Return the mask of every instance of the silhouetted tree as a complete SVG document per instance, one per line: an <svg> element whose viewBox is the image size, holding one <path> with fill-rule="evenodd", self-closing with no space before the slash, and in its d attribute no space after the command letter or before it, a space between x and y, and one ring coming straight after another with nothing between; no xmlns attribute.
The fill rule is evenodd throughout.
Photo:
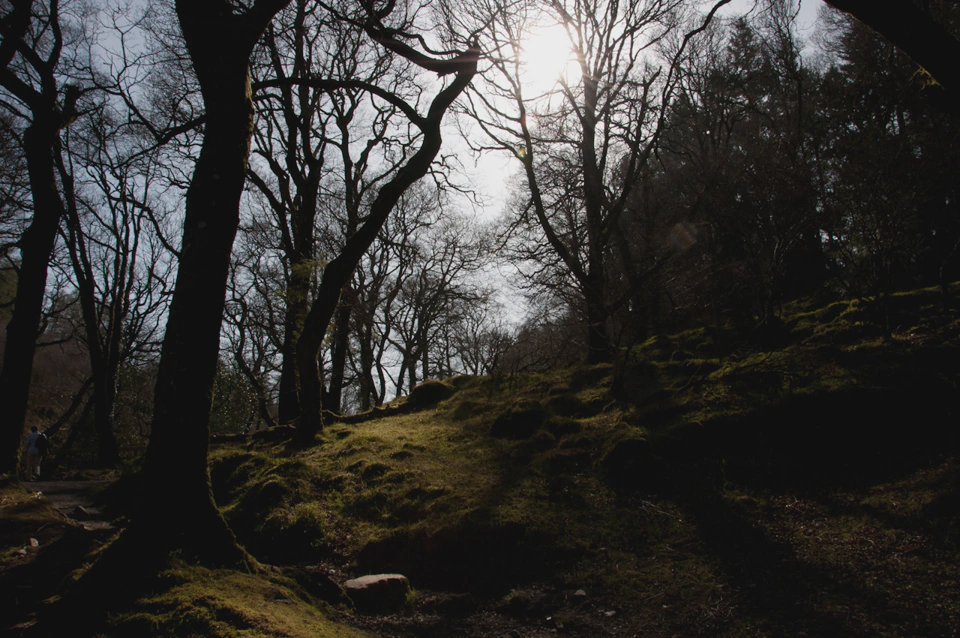
<svg viewBox="0 0 960 638"><path fill-rule="evenodd" d="M957 117L938 109L935 93L916 73L915 65L890 44L856 21L842 20L833 24L825 43L837 57L824 76L823 91L830 144L822 155L822 206L828 217L828 247L842 286L847 295L875 300L878 318L888 336L893 328L887 313L887 295L899 289L940 283L960 234L957 219L958 174Z"/></svg>
<svg viewBox="0 0 960 638"><path fill-rule="evenodd" d="M322 387L317 361L324 339L342 290L347 286L368 247L372 244L389 214L407 189L427 173L438 153L442 142L441 127L443 116L476 74L480 51L477 41L460 41L465 50L451 52L452 58L441 58L414 48L422 41L414 33L415 26L409 22L409 13L394 12L395 5L390 1L381 8L370 7L363 23L368 36L395 54L404 57L418 67L441 76L453 76L433 98L425 116L401 97L382 89L367 88L379 98L398 108L417 130L420 145L414 153L412 144L407 147L410 154L402 165L380 185L363 222L346 240L341 251L325 266L315 300L307 316L297 347L301 410L299 437L310 440L322 427L321 412Z"/></svg>
<svg viewBox="0 0 960 638"><path fill-rule="evenodd" d="M239 221L239 203L246 177L249 146L253 131L255 110L251 90L249 63L253 49L275 14L287 4L287 0L258 0L242 7L223 0L200 2L178 0L175 11L202 95L205 109L204 138L187 194L178 272L158 371L153 422L144 466L145 502L131 521L131 530L148 535L160 548L177 548L210 563L235 563L246 559L212 500L207 465L209 427L214 384L219 362L219 341L231 251Z"/></svg>
<svg viewBox="0 0 960 638"><path fill-rule="evenodd" d="M880 34L905 53L948 90L955 104L960 95L960 71L955 61L960 58L960 44L955 31L936 18L931 9L930 2L916 2L912 0L887 0L883 2L868 0L824 0L830 5L853 16L864 24Z"/></svg>
<svg viewBox="0 0 960 638"><path fill-rule="evenodd" d="M632 242L651 243L647 233L654 230L664 251L676 251L679 261L663 270L662 275L671 278L670 305L692 319L711 307L715 320L731 312L749 322L769 323L777 317L782 301L815 290L824 280L825 267L822 255L814 159L817 153L817 75L804 67L793 32L791 13L786 3L779 3L759 20L738 19L729 29L717 29L710 39L701 39L683 64L683 75L662 141L651 191L634 201ZM667 286L661 282L655 288L667 295ZM663 220L649 228L658 215Z"/></svg>
<svg viewBox="0 0 960 638"><path fill-rule="evenodd" d="M22 125L21 142L28 171L32 203L32 218L17 242L20 254L15 305L6 332L3 367L0 377L0 403L4 406L5 416L0 434L0 474L15 474L19 463L21 438L27 406L35 346L40 330L48 267L65 207L56 174L55 156L60 142L60 132L77 118L77 103L83 90L75 84L64 84L64 55L71 42L65 41L63 15L58 0L43 3L32 0L10 0L0 21L3 39L0 43L0 86L5 94L4 109Z"/></svg>
<svg viewBox="0 0 960 638"><path fill-rule="evenodd" d="M715 4L702 25L681 36L683 5L678 2L653 0L633 3L604 2L592 7L575 2L489 3L478 7L476 21L489 25L485 34L491 41L490 71L471 94L470 114L497 149L509 152L521 163L525 180L525 201L515 212L517 226L535 227L577 288L578 307L587 329L587 362L608 361L614 354L607 326L613 309L622 303L610 282L609 257L622 214L657 143L676 81L676 61L690 40L705 27L726 0ZM559 77L554 88L541 95L529 85L524 73L522 44L529 30L545 20L562 26L567 35L572 62L578 67L575 77ZM678 40L676 51L656 60L650 54L673 38Z"/></svg>

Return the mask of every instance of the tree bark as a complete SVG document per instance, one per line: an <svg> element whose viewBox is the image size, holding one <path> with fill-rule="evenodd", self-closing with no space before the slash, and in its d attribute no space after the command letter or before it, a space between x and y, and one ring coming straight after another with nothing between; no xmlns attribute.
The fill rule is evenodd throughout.
<svg viewBox="0 0 960 638"><path fill-rule="evenodd" d="M335 315L333 345L331 359L331 371L330 378L322 409L339 414L342 408L347 352L349 345L351 306L346 300L341 298L341 302Z"/></svg>
<svg viewBox="0 0 960 638"><path fill-rule="evenodd" d="M278 423L285 424L294 422L300 415L299 394L299 387L296 362L297 342L306 316L309 310L309 293L312 265L312 261L301 256L291 258L291 272L286 291L286 308L284 318L284 338L281 350L282 357L278 396Z"/></svg>

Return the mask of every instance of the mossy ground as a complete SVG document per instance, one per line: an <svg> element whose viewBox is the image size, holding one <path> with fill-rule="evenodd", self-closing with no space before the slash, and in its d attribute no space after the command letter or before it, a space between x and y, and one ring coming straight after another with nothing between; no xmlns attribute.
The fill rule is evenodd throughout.
<svg viewBox="0 0 960 638"><path fill-rule="evenodd" d="M957 521L941 504L956 498L957 413L953 404L960 375L960 321L941 307L938 289L896 295L889 301L898 329L886 340L861 302L786 307L783 322L760 336L727 328L653 337L614 365L495 379L463 378L449 382L456 392L429 408L372 420L328 425L315 448L299 451L278 444L216 450L212 470L259 458L276 469L244 487L216 487L229 512L238 498L283 475L290 485L278 506L292 522L303 502L311 503L330 569L344 573L403 570L427 594L418 615L377 620L376 631L401 635L443 635L442 631L492 635L504 629L532 635L560 628L572 635L632 635L641 628L650 635L819 635L949 634L960 609L956 589L939 583L957 583ZM481 601L475 613L450 619L430 601L436 591L468 591ZM913 504L895 517L872 505L881 493ZM904 587L903 561L912 563L910 590ZM925 615L909 611L927 605L941 611Z"/></svg>
<svg viewBox="0 0 960 638"><path fill-rule="evenodd" d="M419 592L405 614L352 617L351 622L382 636L545 636L559 633L576 636L954 635L960 620L960 451L956 399L960 376L960 317L942 307L939 289L892 296L883 311L885 329L878 327L877 310L866 303L798 304L785 308L782 322L759 332L720 327L654 337L610 365L500 378L457 378L431 389L429 400L400 402L369 417L328 424L312 448L263 440L214 446L210 470L217 501L243 544L262 562L312 566L340 581L363 572L402 571ZM183 568L178 579L115 621L117 636L132 627L149 635L190 635L163 632L164 618L181 617L196 635L302 635L279 623L268 609L295 606L305 628L324 617L297 588L266 576Z"/></svg>
<svg viewBox="0 0 960 638"><path fill-rule="evenodd" d="M275 572L245 573L229 570L211 570L200 567L175 564L159 574L157 592L141 596L128 609L112 614L102 631L104 636L129 637L151 636L177 638L188 636L234 638L285 637L294 638L361 638L372 634L347 625L326 605L306 595L294 581Z"/></svg>

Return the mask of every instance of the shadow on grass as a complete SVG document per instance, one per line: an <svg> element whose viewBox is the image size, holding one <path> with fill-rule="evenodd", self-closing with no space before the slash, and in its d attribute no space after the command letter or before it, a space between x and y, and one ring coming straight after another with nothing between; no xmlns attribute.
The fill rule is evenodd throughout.
<svg viewBox="0 0 960 638"><path fill-rule="evenodd" d="M918 513L900 516L861 502L862 498L843 506L828 497L840 489L869 494L877 485L904 480L960 451L953 391L949 383L936 382L933 365L923 370L910 366L895 373L903 386L894 392L862 388L829 394L791 397L777 405L757 410L745 419L713 422L703 428L691 426L665 442L661 449L672 459L673 497L695 521L706 552L718 560L725 574L741 593L745 608L773 635L871 635L880 626L923 635L951 635L949 612L919 613L910 606L913 594L901 596L894 586L875 586L863 565L838 562L829 553L849 551L841 542L831 547L826 540L806 541L816 557L800 557L798 546L761 528L757 512L747 510L725 495L730 487L775 499L791 494L819 505L831 523L839 526L844 516L877 518L881 536L899 528L936 533L944 543L956 538L956 514L949 509L960 504L960 483L956 479ZM931 560L922 587L949 570L950 560L941 557ZM810 534L797 522L791 533Z"/></svg>

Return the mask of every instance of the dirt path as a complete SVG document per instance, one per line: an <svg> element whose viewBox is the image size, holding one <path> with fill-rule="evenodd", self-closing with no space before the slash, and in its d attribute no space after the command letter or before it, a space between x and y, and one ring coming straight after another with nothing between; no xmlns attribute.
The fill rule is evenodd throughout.
<svg viewBox="0 0 960 638"><path fill-rule="evenodd" d="M27 486L33 491L42 493L64 515L79 522L84 528L91 531L111 530L115 528L92 502L92 495L97 491L111 482L110 480L89 480L87 481L42 481L31 483Z"/></svg>

